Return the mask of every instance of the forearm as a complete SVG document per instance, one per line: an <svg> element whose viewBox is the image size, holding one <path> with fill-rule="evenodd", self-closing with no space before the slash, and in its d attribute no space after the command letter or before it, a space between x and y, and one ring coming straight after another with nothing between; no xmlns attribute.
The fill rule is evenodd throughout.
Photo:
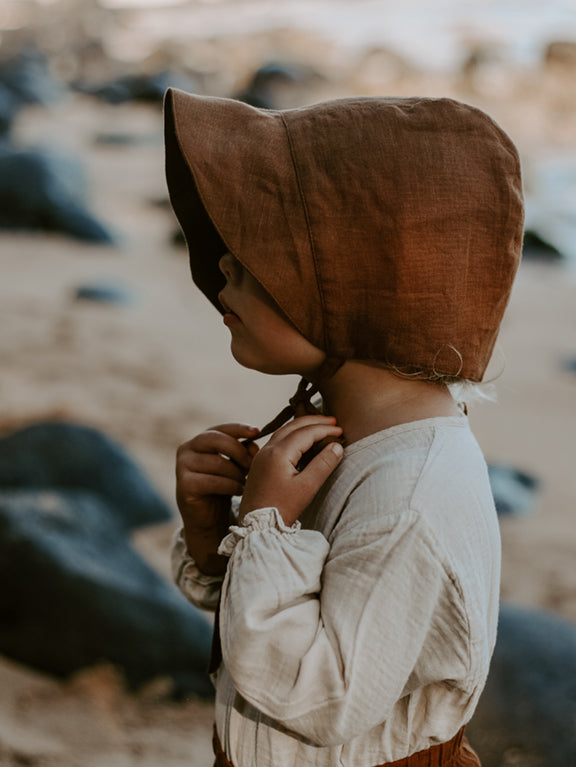
<svg viewBox="0 0 576 767"><path fill-rule="evenodd" d="M194 560L199 570L208 575L218 576L225 574L228 558L218 554L218 548L223 538L227 535L229 527L235 520L231 510L231 503L229 497L224 496L219 498L211 500L209 512L204 512L201 523L193 513L183 513L183 534L188 553Z"/></svg>
<svg viewBox="0 0 576 767"><path fill-rule="evenodd" d="M171 557L171 568L174 581L185 598L195 606L201 609L213 612L216 610L220 595L224 575L210 575L200 571L187 549L182 529L175 533L172 544Z"/></svg>
<svg viewBox="0 0 576 767"><path fill-rule="evenodd" d="M200 571L208 575L222 575L226 572L227 558L218 554L218 548L223 536L219 535L218 530L190 530L185 527L184 534L187 550L196 563Z"/></svg>

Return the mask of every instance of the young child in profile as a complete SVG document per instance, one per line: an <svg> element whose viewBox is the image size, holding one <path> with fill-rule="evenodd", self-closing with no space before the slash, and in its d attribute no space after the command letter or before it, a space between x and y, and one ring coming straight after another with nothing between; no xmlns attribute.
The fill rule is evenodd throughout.
<svg viewBox="0 0 576 767"><path fill-rule="evenodd" d="M500 564L499 532L484 458L448 385L482 380L494 345L520 257L524 213L518 155L508 136L482 111L449 99L358 97L284 111L266 111L226 99L201 97L170 89L166 98L166 171L172 204L187 238L194 281L222 314L231 336L231 353L240 364L271 375L299 374L304 380L291 404L265 431L273 436L258 450L259 429L238 422L214 426L180 447L177 460L177 499L184 526L172 550L175 580L192 603L217 611L214 656L216 765L240 767L476 767L480 762L463 735L484 686L496 637ZM321 410L309 402L316 390L322 395ZM231 508L233 495L242 498L235 513Z"/></svg>

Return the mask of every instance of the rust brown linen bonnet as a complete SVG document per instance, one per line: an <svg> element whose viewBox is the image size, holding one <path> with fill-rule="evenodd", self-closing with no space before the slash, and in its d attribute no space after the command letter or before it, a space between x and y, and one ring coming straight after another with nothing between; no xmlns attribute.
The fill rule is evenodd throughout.
<svg viewBox="0 0 576 767"><path fill-rule="evenodd" d="M263 110L230 99L196 96L170 88L165 101L166 174L172 204L186 237L194 281L220 311L217 296L224 284L217 260L229 250L267 291L302 335L332 358L375 360L403 369L481 380L491 355L520 258L523 226L523 208L519 159L515 147L503 130L482 111L450 99L361 97L340 99L283 111Z"/></svg>

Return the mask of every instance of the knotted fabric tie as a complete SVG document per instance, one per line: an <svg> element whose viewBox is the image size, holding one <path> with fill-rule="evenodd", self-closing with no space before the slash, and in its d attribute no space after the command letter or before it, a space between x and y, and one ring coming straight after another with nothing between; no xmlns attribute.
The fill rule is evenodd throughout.
<svg viewBox="0 0 576 767"><path fill-rule="evenodd" d="M321 410L312 403L312 397L318 393L318 383L312 383L302 377L294 395L290 398L289 403L276 417L262 428L254 439L258 439L273 433L292 418L307 415L321 414ZM328 357L323 362L316 377L318 382L332 377L345 362L341 359Z"/></svg>
<svg viewBox="0 0 576 767"><path fill-rule="evenodd" d="M312 397L319 392L318 383L311 383L302 377L294 395L290 398L289 403L275 418L263 427L253 439L257 439L272 434L291 419L308 415L316 415L322 413L321 409L312 403ZM335 441L343 442L343 437L338 438L328 437L312 446L300 459L297 467L300 471L329 443ZM326 358L318 372L317 381L325 380L335 374L344 363L344 360L333 358Z"/></svg>
<svg viewBox="0 0 576 767"><path fill-rule="evenodd" d="M311 399L318 391L317 385L313 384L302 378L294 395L290 398L289 403L280 413L260 430L254 439L258 439L273 433L292 418L301 416L318 414L320 412L318 408L312 404Z"/></svg>

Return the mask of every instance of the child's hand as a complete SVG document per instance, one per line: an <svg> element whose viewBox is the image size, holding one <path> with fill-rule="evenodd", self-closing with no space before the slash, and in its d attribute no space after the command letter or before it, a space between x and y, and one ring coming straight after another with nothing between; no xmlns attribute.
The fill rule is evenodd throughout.
<svg viewBox="0 0 576 767"><path fill-rule="evenodd" d="M258 433L258 429L244 424L224 424L212 428L198 435L178 448L176 466L176 495L178 507L184 524L184 535L188 550L201 570L210 574L219 574L225 571L226 559L217 555L218 545L227 532L231 522L230 509L230 496L242 494L246 475L259 446L252 442L243 443L239 440L252 438Z"/></svg>
<svg viewBox="0 0 576 767"><path fill-rule="evenodd" d="M298 418L280 428L254 458L246 482L240 508L240 519L255 508L276 507L287 525L292 525L313 499L315 495L338 464L342 456L342 446L336 442L331 442L300 472L297 467L302 455L316 443L328 437L336 438L341 435L343 429L335 424L335 418L321 415L311 415Z"/></svg>

